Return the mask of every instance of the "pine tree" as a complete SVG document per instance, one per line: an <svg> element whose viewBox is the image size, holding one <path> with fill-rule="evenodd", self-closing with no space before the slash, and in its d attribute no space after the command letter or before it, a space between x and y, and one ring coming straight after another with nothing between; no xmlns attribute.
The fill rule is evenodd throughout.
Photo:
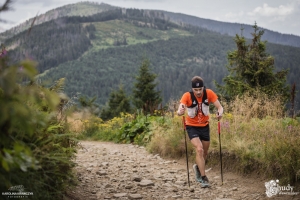
<svg viewBox="0 0 300 200"><path fill-rule="evenodd" d="M241 95L247 92L261 91L261 92L266 94L270 97L281 96L284 104L289 96L289 90L286 84L286 77L289 70L282 70L274 73L274 57L266 53L266 41L261 41L261 38L265 31L259 29L255 22L254 29L254 33L252 33L253 38L251 44L246 44L246 40L244 36L240 35L236 35L235 42L237 46L237 50L228 53L227 60L228 58L228 65L226 66L230 74L222 80L226 83L223 86L216 84L222 95L226 98L231 99L238 95Z"/></svg>
<svg viewBox="0 0 300 200"><path fill-rule="evenodd" d="M136 82L137 81L134 85L133 96L134 97L133 102L136 108L141 109L145 110L144 111L152 113L157 106L161 103L162 100L160 96L160 91L155 91L156 85L157 87L157 83L154 82L157 76L157 75L152 73L149 71L149 67L150 63L148 59L145 59L142 63L139 70L139 74L136 78Z"/></svg>
<svg viewBox="0 0 300 200"><path fill-rule="evenodd" d="M104 120L108 120L118 116L122 113L128 113L131 111L129 98L126 95L124 91L123 86L119 86L119 89L110 93L110 97L108 103L108 107L101 112L101 118Z"/></svg>

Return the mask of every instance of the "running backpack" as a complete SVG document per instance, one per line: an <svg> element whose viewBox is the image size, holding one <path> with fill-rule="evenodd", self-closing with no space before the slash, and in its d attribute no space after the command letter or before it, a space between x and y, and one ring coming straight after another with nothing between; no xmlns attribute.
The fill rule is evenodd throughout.
<svg viewBox="0 0 300 200"><path fill-rule="evenodd" d="M198 102L196 97L195 96L193 91L190 91L190 95L191 95L192 102L191 106L188 106L188 114L191 118L195 118L193 117L197 116L199 107L198 106L199 103ZM201 106L201 110L203 114L203 115L207 116L209 113L209 104L208 102L206 89L204 86L203 90L203 94Z"/></svg>

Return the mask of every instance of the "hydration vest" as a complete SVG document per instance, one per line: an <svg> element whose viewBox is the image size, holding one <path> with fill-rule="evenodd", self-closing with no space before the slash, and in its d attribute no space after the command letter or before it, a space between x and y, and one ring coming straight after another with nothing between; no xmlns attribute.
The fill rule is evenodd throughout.
<svg viewBox="0 0 300 200"><path fill-rule="evenodd" d="M193 91L188 92L190 93L192 102L191 106L188 106L188 115L192 118L193 118L198 115L199 106L198 108L199 102L197 100L196 96L195 96ZM209 104L208 102L206 89L204 86L203 91L203 93L201 107L201 111L203 115L207 116L209 113Z"/></svg>

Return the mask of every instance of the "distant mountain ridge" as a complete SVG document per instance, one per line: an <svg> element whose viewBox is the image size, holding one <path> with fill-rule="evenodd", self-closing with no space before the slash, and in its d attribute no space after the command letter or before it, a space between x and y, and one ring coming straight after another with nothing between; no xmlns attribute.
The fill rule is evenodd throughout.
<svg viewBox="0 0 300 200"><path fill-rule="evenodd" d="M226 35L232 36L243 33L246 38L251 38L252 25L224 22L201 18L180 13L175 13L166 11L158 10L148 10L148 9L144 11L152 12L156 12L156 17L166 20L166 18L170 21L179 25L183 26L190 25L203 28L212 31ZM119 7L108 5L110 4L91 2L87 1L73 4L66 5L49 11L44 14L38 15L34 24L36 25L55 19L62 17L69 16L87 16L119 8ZM300 47L300 37L295 35L288 34L284 34L266 29L262 28L265 32L262 39L272 43L285 45L297 47ZM34 18L32 18L23 23L4 32L0 34L0 40L4 40L23 31L24 31L30 27ZM243 31L240 29L243 28ZM122 9L126 10L125 8Z"/></svg>
<svg viewBox="0 0 300 200"><path fill-rule="evenodd" d="M43 14L37 15L34 25L38 25L61 17L70 16L87 16L103 12L114 9L118 8L104 3L90 2L86 1L88 2L81 2L73 4L70 4L50 10ZM34 19L35 18L32 18L0 34L0 39L6 39L24 31L30 27Z"/></svg>
<svg viewBox="0 0 300 200"><path fill-rule="evenodd" d="M165 15L165 16L169 17L170 21L181 25L188 24L198 27L205 28L212 31L223 34L227 35L232 36L243 33L246 38L252 38L251 34L253 30L252 25L241 24L237 23L222 22L214 20L199 18L200 17L190 16L185 14L168 12L166 11L162 11ZM288 34L284 34L259 27L265 31L262 39L267 41L271 43L286 45L297 47L300 47L300 37L295 35ZM241 30L243 27L243 31Z"/></svg>

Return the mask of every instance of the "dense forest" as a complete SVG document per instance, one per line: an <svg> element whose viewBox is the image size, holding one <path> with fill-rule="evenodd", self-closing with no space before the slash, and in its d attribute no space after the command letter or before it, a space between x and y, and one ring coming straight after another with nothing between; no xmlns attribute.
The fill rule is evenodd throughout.
<svg viewBox="0 0 300 200"><path fill-rule="evenodd" d="M120 48L112 48L92 53L82 58L78 61L72 61L62 64L57 68L48 72L46 78L54 80L60 77L66 77L67 81L66 93L70 94L74 94L79 91L89 96L97 95L101 104L105 103L111 91L117 89L120 84L123 84L126 92L130 93L136 75L139 67L145 55L151 62L150 67L158 76L158 90L162 91L164 103L171 98L177 99L180 94L190 88L190 80L192 76L197 75L203 76L207 82L207 86L213 87L212 81L215 80L221 81L226 72L226 68L222 67L222 63L226 62L226 42L219 40L213 37L203 40L201 35L192 37L172 39L165 41L159 41L145 44L141 44ZM220 42L225 43L219 51L212 52L209 48L212 42L216 45ZM228 45L231 40L227 40Z"/></svg>
<svg viewBox="0 0 300 200"><path fill-rule="evenodd" d="M140 65L145 58L149 59L151 70L158 75L157 79L158 85L157 90L161 91L164 105L171 99L178 100L182 93L190 89L190 80L195 74L203 77L207 87L215 89L214 80L220 83L227 74L227 53L236 48L233 37L210 31L203 28L192 26L180 26L169 21L166 16L160 15L158 19L157 13L134 9L127 9L125 13L122 9L117 9L90 16L84 16L64 17L38 25L27 31L21 33L6 41L5 45L16 47L8 53L17 60L30 57L38 61L38 69L42 74L38 77L47 84L65 76L66 80L65 92L71 97L78 93L91 97L97 97L97 103L104 105L107 101L111 92L123 85L127 94L131 95L132 87ZM299 59L300 48L267 43L267 52L275 58L275 70L289 69L287 84L292 84L296 81L296 77L299 70L300 58ZM298 94L297 100L298 110L300 106L300 99Z"/></svg>
<svg viewBox="0 0 300 200"><path fill-rule="evenodd" d="M89 96L98 96L98 102L102 104L106 102L110 92L117 89L119 84L123 84L127 94L131 93L134 80L136 74L144 56L146 56L151 62L151 69L158 74L158 88L162 93L164 103L171 99L177 100L182 93L190 89L190 80L192 76L199 75L203 77L206 82L206 86L214 89L213 79L221 84L223 77L227 74L226 63L226 55L228 48L233 49L234 45L230 36L225 40L213 35L206 35L204 40L201 34L192 37L172 39L165 41L161 41L120 48L114 48L98 51L84 57L77 61L72 61L61 65L57 68L48 72L46 78L52 80L66 76L67 82L66 92L71 95L75 95L76 91ZM278 51L278 45L269 45L269 52L275 56L276 66L288 66L293 73L289 73L288 78L289 83L295 82L297 74L297 65L293 65L291 61L300 62L299 58L297 58L297 54L300 53L300 49L289 50L290 47L282 47ZM282 58L280 57L281 53L291 51L289 55ZM211 48L214 44L215 48Z"/></svg>

